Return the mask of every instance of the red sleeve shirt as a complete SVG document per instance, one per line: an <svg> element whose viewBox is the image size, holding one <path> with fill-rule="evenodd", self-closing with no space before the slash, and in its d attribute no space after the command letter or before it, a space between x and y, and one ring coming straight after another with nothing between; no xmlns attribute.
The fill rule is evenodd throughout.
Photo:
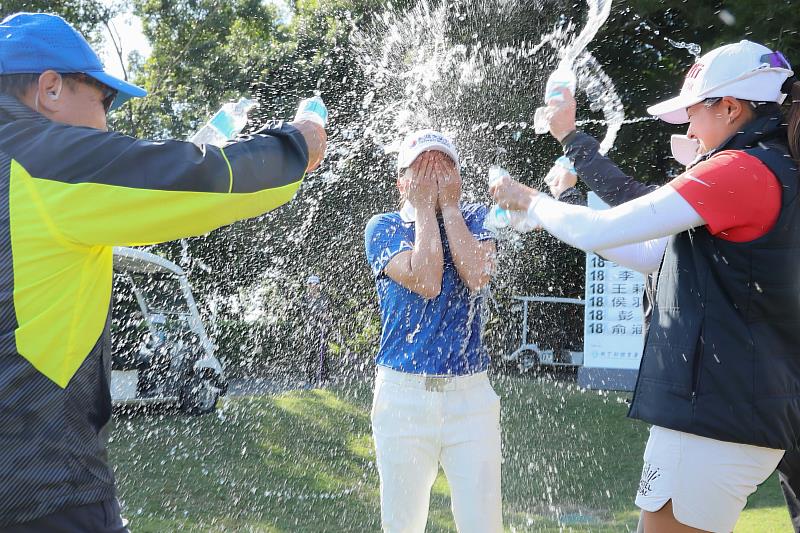
<svg viewBox="0 0 800 533"><path fill-rule="evenodd" d="M706 223L706 227L711 234L725 240L736 242L747 242L758 238L769 232L776 222L780 213L782 188L778 178L757 158L740 151L723 151L698 164L669 183L697 212Z"/></svg>

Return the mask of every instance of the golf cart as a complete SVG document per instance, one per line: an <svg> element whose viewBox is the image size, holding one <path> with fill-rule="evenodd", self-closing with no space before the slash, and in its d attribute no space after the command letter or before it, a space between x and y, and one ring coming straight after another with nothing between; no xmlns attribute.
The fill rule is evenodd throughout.
<svg viewBox="0 0 800 533"><path fill-rule="evenodd" d="M566 304L570 306L575 306L579 308L585 306L585 301L581 299L541 296L513 296L513 299L522 302L521 333L521 342L519 347L511 353L503 356L504 361L514 362L520 370L524 372L541 366L566 367L577 367L583 365L583 352L571 349L575 346L553 346L549 347L541 346L531 339L532 332L529 326L529 317L531 313L529 306L538 305ZM555 316L566 316L564 311L558 314L551 308L549 313Z"/></svg>
<svg viewBox="0 0 800 533"><path fill-rule="evenodd" d="M118 247L113 250L115 291L128 298L132 310L122 310L130 316L141 314L141 320L128 320L125 327L115 329L112 324L112 371L111 394L114 405L168 403L176 404L189 414L202 414L214 411L219 396L226 392L227 384L221 364L214 354L214 346L208 337L198 311L185 274L179 266L159 256L137 249Z"/></svg>

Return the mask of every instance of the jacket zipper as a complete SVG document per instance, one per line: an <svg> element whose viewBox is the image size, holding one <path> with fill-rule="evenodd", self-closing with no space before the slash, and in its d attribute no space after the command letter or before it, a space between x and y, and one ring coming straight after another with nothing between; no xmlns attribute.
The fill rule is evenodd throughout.
<svg viewBox="0 0 800 533"><path fill-rule="evenodd" d="M701 327L700 334L695 352L694 371L692 382L691 398L692 410L694 412L696 405L697 396L701 380L703 360L705 348L704 333L704 327Z"/></svg>

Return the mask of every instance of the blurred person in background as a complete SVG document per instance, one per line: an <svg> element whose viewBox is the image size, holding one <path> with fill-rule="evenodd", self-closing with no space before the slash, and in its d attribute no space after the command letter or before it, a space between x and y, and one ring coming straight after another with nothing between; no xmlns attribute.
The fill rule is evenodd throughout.
<svg viewBox="0 0 800 533"><path fill-rule="evenodd" d="M305 313L305 347L306 353L305 370L306 380L311 385L322 385L329 379L328 338L331 326L331 318L330 299L327 294L323 291L320 278L316 275L312 275L307 278L306 285L306 291L303 297L303 306Z"/></svg>

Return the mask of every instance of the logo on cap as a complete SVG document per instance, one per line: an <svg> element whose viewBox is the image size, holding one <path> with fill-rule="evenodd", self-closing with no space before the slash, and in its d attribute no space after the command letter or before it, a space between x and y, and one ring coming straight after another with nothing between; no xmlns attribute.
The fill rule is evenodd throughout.
<svg viewBox="0 0 800 533"><path fill-rule="evenodd" d="M695 80L700 77L701 73L705 69L706 65L702 63L695 63L689 70L686 75L684 84L681 92L687 91L691 91L693 87Z"/></svg>
<svg viewBox="0 0 800 533"><path fill-rule="evenodd" d="M414 147L418 142L423 143L435 143L442 144L451 148L452 144L449 139L448 139L442 135L435 133L428 133L415 140L411 147Z"/></svg>
<svg viewBox="0 0 800 533"><path fill-rule="evenodd" d="M706 66L702 63L695 63L690 69L686 76L687 79L692 79L697 78L702 70Z"/></svg>

